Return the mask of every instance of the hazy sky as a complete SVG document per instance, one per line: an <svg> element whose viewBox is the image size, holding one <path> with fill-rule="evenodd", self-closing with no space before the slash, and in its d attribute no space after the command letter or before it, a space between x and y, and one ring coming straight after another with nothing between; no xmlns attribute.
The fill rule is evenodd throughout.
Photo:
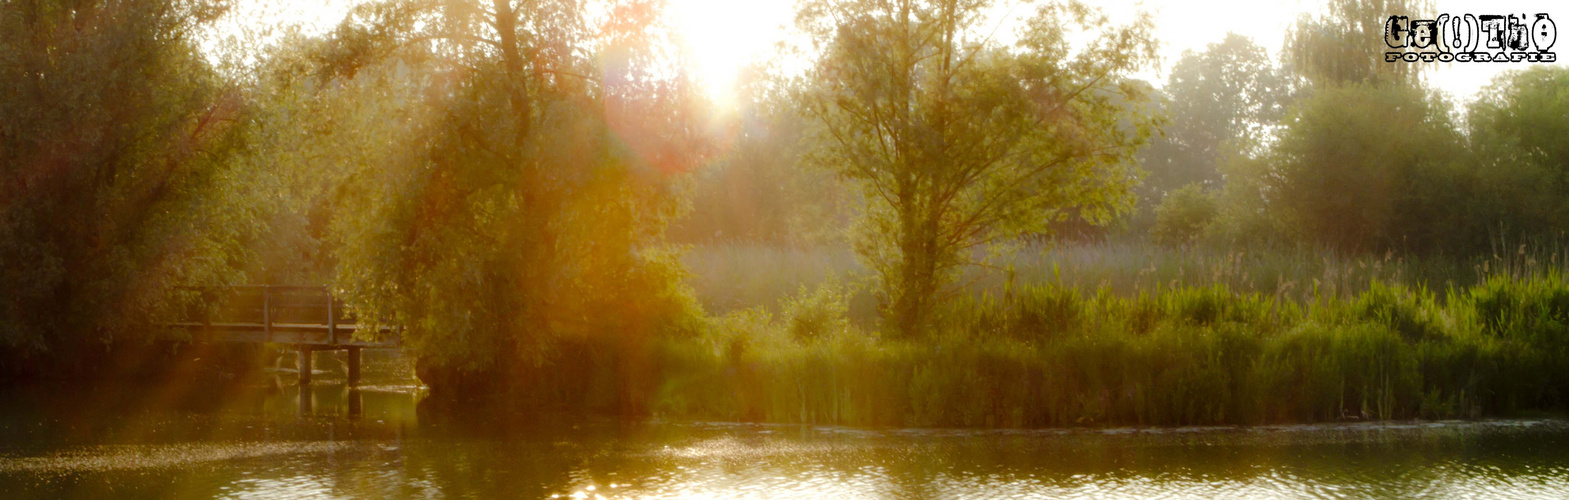
<svg viewBox="0 0 1569 500"><path fill-rule="evenodd" d="M1142 76L1161 86L1169 69L1185 50L1203 50L1208 44L1220 41L1227 32L1237 32L1268 48L1271 58L1278 58L1286 29L1304 12L1318 12L1325 3L1321 0L1211 0L1207 1L1089 0L1107 11L1114 20L1130 18L1140 9L1153 12L1157 25L1157 37L1162 45L1162 69ZM700 73L718 87L729 85L737 69L751 58L766 56L793 20L792 0L671 0L674 16L687 35L690 49L701 68ZM1569 32L1569 2L1543 0L1437 0L1437 13L1505 14L1546 12ZM1458 63L1440 67L1428 75L1430 83L1464 101L1470 98L1500 72L1526 64ZM1569 34L1554 50L1569 55ZM1031 7L1017 9L1020 14L1032 13Z"/></svg>
<svg viewBox="0 0 1569 500"><path fill-rule="evenodd" d="M698 74L710 88L710 94L721 101L728 99L737 72L752 60L770 56L793 22L793 0L669 0L671 19L684 36ZM1220 41L1229 30L1251 37L1277 59L1286 29L1300 13L1322 9L1323 0L1212 0L1208 1L1093 0L1089 3L1103 7L1114 20L1127 18L1140 9L1153 12L1157 23L1157 36L1162 45L1162 69L1141 76L1160 86L1168 70L1184 50L1202 50L1208 44ZM258 23L299 22L309 30L330 26L342 18L351 0L282 0L260 4L241 2L243 12L236 18ZM1526 67L1529 63L1457 63L1439 67L1428 75L1430 83L1462 100L1467 100L1499 73L1509 69ZM1465 14L1547 13L1569 31L1569 9L1563 1L1535 0L1437 0L1438 13ZM1569 54L1569 35L1552 47L1558 53ZM1022 15L1033 11L1028 5L1015 10ZM1002 5L1014 0L1000 0Z"/></svg>

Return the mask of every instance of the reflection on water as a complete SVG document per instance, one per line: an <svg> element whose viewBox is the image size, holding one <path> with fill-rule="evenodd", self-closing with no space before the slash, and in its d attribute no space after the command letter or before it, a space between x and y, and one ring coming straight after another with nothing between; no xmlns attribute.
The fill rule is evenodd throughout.
<svg viewBox="0 0 1569 500"><path fill-rule="evenodd" d="M1557 420L1205 428L1011 431L975 430L862 430L822 427L655 423L572 419L548 422L532 416L419 411L417 390L405 382L383 381L355 389L325 382L301 390L283 376L220 390L193 388L183 393L111 390L70 396L47 390L7 394L0 409L0 490L5 498L300 498L304 497L713 498L1074 498L1105 497L1250 498L1569 497L1569 423Z"/></svg>

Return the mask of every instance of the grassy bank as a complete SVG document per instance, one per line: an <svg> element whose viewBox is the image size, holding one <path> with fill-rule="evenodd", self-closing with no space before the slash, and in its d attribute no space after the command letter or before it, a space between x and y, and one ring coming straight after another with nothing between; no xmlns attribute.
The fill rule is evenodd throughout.
<svg viewBox="0 0 1569 500"><path fill-rule="evenodd" d="M669 418L898 426L1012 426L1236 424L1408 418L1466 418L1564 411L1569 401L1569 286L1560 270L1562 248L1522 247L1475 260L1344 257L1305 248L1251 252L1164 248L1140 243L1106 243L1024 251L994 260L1002 271L966 276L969 287L949 300L927 336L913 340L890 340L877 334L875 300L864 268L846 251L808 251L755 247L699 247L687 257L698 294L714 317L700 335L658 341L643 353L623 352L642 382L603 391L609 399L636 399L635 407Z"/></svg>
<svg viewBox="0 0 1569 500"><path fill-rule="evenodd" d="M1179 288L1124 298L1105 290L1087 295L1071 288L1030 286L1000 298L964 299L951 304L932 337L913 341L882 340L848 324L830 289L796 299L779 314L750 311L727 315L700 338L667 341L653 354L658 380L646 398L653 413L680 418L862 425L935 426L1174 425L1328 421L1350 419L1461 418L1562 410L1569 399L1569 284L1560 278L1496 279L1439 297L1423 289L1372 282L1367 290L1348 298L1325 296L1304 303L1253 293L1236 293L1224 286Z"/></svg>

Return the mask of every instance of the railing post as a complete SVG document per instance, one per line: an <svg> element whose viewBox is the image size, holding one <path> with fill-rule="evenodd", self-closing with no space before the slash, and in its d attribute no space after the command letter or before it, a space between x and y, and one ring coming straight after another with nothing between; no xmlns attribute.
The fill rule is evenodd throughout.
<svg viewBox="0 0 1569 500"><path fill-rule="evenodd" d="M268 343L273 342L274 337L273 332L271 315L272 289L271 285L263 285L264 297L263 318L264 328Z"/></svg>
<svg viewBox="0 0 1569 500"><path fill-rule="evenodd" d="M327 298L327 325L329 336L329 344L334 345L338 345L336 322L335 316L334 299L330 289L324 287Z"/></svg>

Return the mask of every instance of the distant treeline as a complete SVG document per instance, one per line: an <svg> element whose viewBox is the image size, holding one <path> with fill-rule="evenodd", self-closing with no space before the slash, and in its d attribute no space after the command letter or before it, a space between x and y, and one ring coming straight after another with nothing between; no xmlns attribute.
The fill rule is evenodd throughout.
<svg viewBox="0 0 1569 500"><path fill-rule="evenodd" d="M1243 36L1232 34L1200 52L1187 52L1175 62L1163 87L1151 91L1164 123L1136 158L1143 172L1134 204L1108 225L1090 225L1072 218L1057 223L1041 238L1077 240L1146 238L1172 246L1311 245L1348 253L1442 254L1456 259L1505 251L1500 242L1557 241L1569 230L1569 145L1569 105L1561 97L1569 88L1569 69L1559 65L1524 65L1499 77L1476 96L1442 95L1420 79L1375 73L1346 76L1344 81L1303 70L1313 66L1288 52L1282 63L1272 60L1264 47ZM747 132L717 165L693 175L694 213L677 223L672 234L678 241L806 246L841 243L855 218L857 192L850 186L806 165L814 145L804 136L805 120L779 104L761 104L749 109ZM1390 71L1403 63L1381 63L1372 69ZM1464 108L1455 108L1453 99L1466 99Z"/></svg>

